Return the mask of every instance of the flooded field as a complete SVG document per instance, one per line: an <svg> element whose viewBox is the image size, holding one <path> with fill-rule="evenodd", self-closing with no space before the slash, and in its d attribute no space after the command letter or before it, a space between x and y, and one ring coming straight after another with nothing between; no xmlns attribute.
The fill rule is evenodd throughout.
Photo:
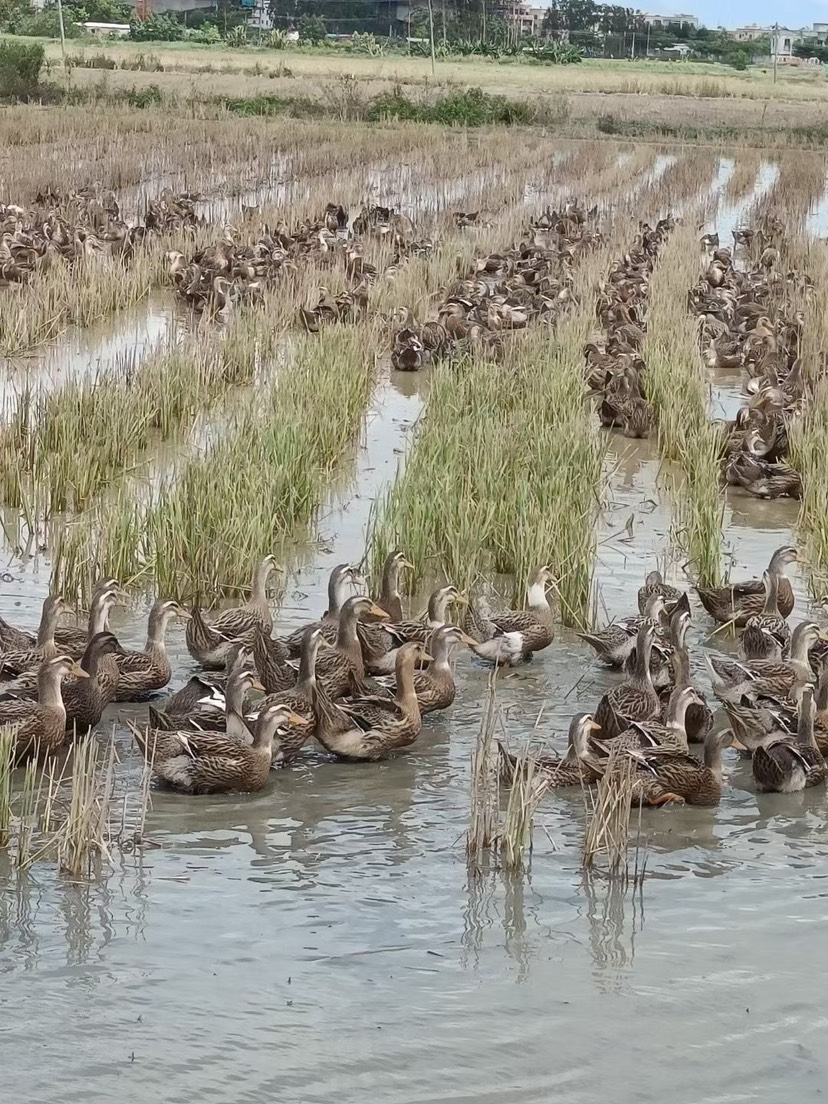
<svg viewBox="0 0 828 1104"><path fill-rule="evenodd" d="M337 761L313 745L257 793L189 797L154 785L142 844L94 857L89 877L68 876L46 860L22 869L0 848L1 1053L9 1096L34 1104L124 1097L130 1101L263 1101L419 1104L434 1102L654 1100L668 1096L684 1104L819 1098L828 1066L815 1034L824 1023L817 963L824 920L825 784L794 793L758 793L748 758L724 751L724 791L717 807L643 808L631 824L647 866L640 885L626 885L582 866L586 800L580 786L548 792L536 814L529 869L471 871L466 863L471 767L492 668L464 648L456 657L457 698L450 710L429 715L414 746L374 763ZM442 363L396 371L391 318L404 306L423 324L450 283L484 258L510 249L532 219L574 195L598 208L603 240L574 265L573 297L548 331L566 372L583 381L583 339L602 340L596 307L608 270L633 249L639 221L684 216L694 278L703 271L700 233L718 231L722 245L772 212L793 211L786 267L812 275L815 300L778 297L780 313L802 302L806 335L822 293L825 199L796 193L792 166L747 150L726 158L698 150L538 144L508 163L435 177L426 153L393 172L366 161L329 201L390 203L408 214L430 251L397 259L366 252L379 271L368 290L369 317L302 334L296 312L315 308L318 284L335 296L347 285L322 261L263 307L241 301L226 318L195 317L163 275L148 301L93 328L73 329L3 369L5 431L26 385L52 393L111 373L122 398L150 356L198 346L247 368L218 386L212 373L188 409L106 462L77 514L6 502L1 619L34 632L55 572L69 593L86 594L91 576L112 572L131 588L132 602L112 612L111 628L125 648L142 648L158 578L179 580L181 601L224 603L261 554L272 550L288 570L273 616L279 638L322 614L333 565L377 561L395 490L417 487L439 401L461 426L465 410ZM596 447L598 481L583 519L590 553L587 603L546 649L496 677L502 733L516 749L533 740L564 753L569 722L619 682L574 630L637 613L636 592L654 567L683 589L698 578L687 530L694 490L680 451L670 454L667 406L658 408L659 427L640 439L598 427L592 400L537 424L551 441L565 431L573 452ZM285 517L236 469L227 474L237 518L274 514L267 548L209 514L215 559L182 549L180 563L152 542L182 530L212 461L274 455L257 449L287 423L326 426L341 401L362 351L371 372L356 434L342 434L319 459L281 446L292 478L316 464L306 506ZM776 549L792 543L809 553L791 573L796 605L789 622L824 621L805 473L805 499L757 498L732 485L713 492L722 518L714 539L726 579L759 579ZM498 577L501 606L523 585L531 538L494 549L482 527L479 544L427 548L405 610L416 616L457 557L472 566L458 585L478 585L478 564ZM732 421L749 399L740 367L704 366L697 343L698 377L688 378L685 406L690 411L696 380L705 420ZM138 790L144 763L125 722L147 720L145 703L109 704L93 740L114 732L119 787ZM201 201L217 232L253 198L263 220L301 221L308 199L260 190L227 204L222 195ZM691 679L715 706L704 651L737 654L734 636L718 631L691 589ZM665 310L658 265L685 262L681 224L667 237L647 283L652 313ZM197 671L180 622L168 634L172 691ZM42 464L32 449L24 485L44 504L63 469ZM529 326L524 359L498 349L518 388L540 357ZM559 578L569 571L560 531L548 536ZM320 390L317 406L291 402L301 381ZM483 410L479 464L497 447ZM469 474L450 468L433 496L445 496ZM525 418L541 399L516 393L511 401ZM251 355L239 336L259 308ZM40 534L22 557L17 525ZM491 498L512 502L508 470ZM480 220L461 228L454 215L480 208ZM515 530L538 518L529 500ZM41 445L49 456L62 448L55 433ZM172 497L182 486L193 497L173 509ZM100 533L118 517L118 542ZM18 456L6 433L0 456ZM238 435L240 452L217 450Z"/></svg>

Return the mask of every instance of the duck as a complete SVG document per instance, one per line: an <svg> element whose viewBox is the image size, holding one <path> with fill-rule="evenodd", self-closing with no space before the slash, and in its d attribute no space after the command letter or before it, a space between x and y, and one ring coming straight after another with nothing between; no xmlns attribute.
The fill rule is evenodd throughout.
<svg viewBox="0 0 828 1104"><path fill-rule="evenodd" d="M417 662L432 659L419 641L408 641L397 650L395 665L396 692L393 701L371 697L358 698L345 705L320 710L318 696L314 701L316 720L315 737L324 749L338 758L353 761L375 761L394 751L410 746L417 738L421 730L422 721L414 683L414 670Z"/></svg>
<svg viewBox="0 0 828 1104"><path fill-rule="evenodd" d="M218 685L201 674L194 674L183 687L172 695L158 708L150 707L152 727L171 730L184 721L209 729L213 727L212 721L224 716L226 702L225 688Z"/></svg>
<svg viewBox="0 0 828 1104"><path fill-rule="evenodd" d="M613 623L594 633L578 633L579 638L590 644L601 661L608 666L617 669L622 669L636 648L636 636L640 626L646 622L659 626L666 611L665 597L657 590L648 596L643 616L632 617Z"/></svg>
<svg viewBox="0 0 828 1104"><path fill-rule="evenodd" d="M118 681L117 658L125 652L112 632L104 631L96 634L90 639L79 664L86 677L70 674L63 682L62 694L66 715L66 728L78 734L87 732L98 724L107 705L114 700ZM105 662L111 656L113 663Z"/></svg>
<svg viewBox="0 0 828 1104"><path fill-rule="evenodd" d="M814 622L803 622L796 626L792 633L789 658L785 660L754 660L742 662L717 659L706 654L705 658L711 673L714 690L722 700L739 701L747 691L787 697L792 696L813 677L809 657L809 650L822 635L820 628Z"/></svg>
<svg viewBox="0 0 828 1104"><path fill-rule="evenodd" d="M170 682L171 669L166 647L166 634L169 623L175 617L186 619L191 616L175 600L159 599L154 604L148 617L148 633L145 647L142 651L124 652L117 656L118 682L115 697L115 701L137 701L152 691L160 690Z"/></svg>
<svg viewBox="0 0 828 1104"><path fill-rule="evenodd" d="M270 694L262 700L260 708L281 704L286 706L309 724L296 727L288 724L280 729L278 743L274 750L274 761L286 767L294 760L312 735L312 726L315 722L314 701L317 696L328 698L324 686L318 682L316 676L317 660L320 647L329 647L319 626L309 625L304 632L298 676L293 686Z"/></svg>
<svg viewBox="0 0 828 1104"><path fill-rule="evenodd" d="M92 637L109 630L109 619L113 608L122 598L121 586L114 578L108 577L98 581L95 586L90 603L87 626L86 630L71 626L62 627L58 625L55 631L55 647L63 654L68 654L80 659Z"/></svg>
<svg viewBox="0 0 828 1104"><path fill-rule="evenodd" d="M292 658L299 655L306 630L310 627L321 629L324 639L329 643L334 643L337 637L339 616L346 600L349 587L362 585L363 580L359 568L351 564L343 563L335 566L330 573L327 589L328 602L327 609L320 620L309 625L304 625L289 635L283 642Z"/></svg>
<svg viewBox="0 0 828 1104"><path fill-rule="evenodd" d="M742 658L750 660L776 659L778 650L790 645L791 630L785 618L781 617L778 606L778 574L765 571L763 575L763 584L765 591L765 601L762 612L749 618L740 637L740 653Z"/></svg>
<svg viewBox="0 0 828 1104"><path fill-rule="evenodd" d="M225 736L213 733L187 733L182 735L183 753L164 760L155 767L156 776L177 790L190 794L249 793L260 791L267 783L271 771L273 742L281 725L305 723L285 706L275 705L262 711L256 722L252 745L248 746Z"/></svg>
<svg viewBox="0 0 828 1104"><path fill-rule="evenodd" d="M649 721L657 719L660 713L660 701L653 685L650 670L650 660L655 632L652 624L646 622L639 628L636 639L636 653L635 666L628 680L611 688L601 699L594 715L595 720L601 727L602 739L609 740L618 735L636 721Z"/></svg>
<svg viewBox="0 0 828 1104"><path fill-rule="evenodd" d="M371 598L363 595L350 598L345 602L339 617L336 641L334 646L317 655L316 676L332 699L354 692L362 692L367 689L365 678L366 673L362 647L357 631L359 617L369 614L380 621L387 620L387 614L376 605ZM317 626L320 630L324 640L323 626Z"/></svg>
<svg viewBox="0 0 828 1104"><path fill-rule="evenodd" d="M671 692L661 720L635 722L628 728L608 743L611 747L632 748L660 748L664 750L684 753L689 751L689 738L687 728L687 714L691 706L703 704L703 697L691 686L677 686Z"/></svg>
<svg viewBox="0 0 828 1104"><path fill-rule="evenodd" d="M56 656L55 632L60 616L67 608L63 597L59 594L48 596L44 601L39 629L34 647L18 651L4 651L0 656L0 670L11 675L19 675L34 668L38 668L43 661Z"/></svg>
<svg viewBox="0 0 828 1104"><path fill-rule="evenodd" d="M719 623L728 624L732 623L738 627L745 627L749 617L763 613L766 594L764 583L760 580L752 580L716 588L696 588L699 598L706 611ZM790 581L786 575L787 567L798 560L797 550L789 545L775 551L768 565L767 571L777 576L777 602L779 614L783 619L789 617L794 607L794 596Z"/></svg>
<svg viewBox="0 0 828 1104"><path fill-rule="evenodd" d="M584 784L590 785L598 781L602 772L590 744L591 735L600 731L600 727L589 713L578 713L570 722L568 734L568 750L564 759L552 756L532 755L535 774L550 788L560 788ZM499 757L501 776L509 785L513 784L521 771L526 769L526 761L509 752L503 743L498 741Z"/></svg>
<svg viewBox="0 0 828 1104"><path fill-rule="evenodd" d="M662 806L668 804L685 804L708 807L718 805L721 798L723 778L722 752L732 741L732 732L726 728L708 734L705 740L703 763L688 753L662 752L657 749L627 752L640 764L633 781L632 803L653 806Z"/></svg>
<svg viewBox="0 0 828 1104"><path fill-rule="evenodd" d="M815 716L814 689L810 683L802 688L800 700L796 741L783 739L761 744L754 751L752 758L752 771L757 790L761 792L792 793L821 784L828 778L828 768L815 739L814 724Z"/></svg>
<svg viewBox="0 0 828 1104"><path fill-rule="evenodd" d="M414 570L414 565L409 561L401 550L393 550L386 559L383 568L379 596L374 599L377 605L387 613L391 623L400 623L403 619L403 614L401 598L399 587L402 569L409 569Z"/></svg>
<svg viewBox="0 0 828 1104"><path fill-rule="evenodd" d="M483 658L504 664L529 659L535 652L543 650L551 644L554 638L553 615L546 593L546 584L555 580L548 566L540 566L532 572L527 588L526 609L492 612L479 600L475 609L470 609L463 626L481 647L473 649Z"/></svg>
<svg viewBox="0 0 828 1104"><path fill-rule="evenodd" d="M146 762L157 764L166 759L185 753L185 746L182 737L191 732L205 732L220 733L240 744L251 745L254 737L249 722L255 721L255 717L249 718L246 713L247 699L250 690L261 690L261 685L256 679L253 670L239 669L228 678L224 700L224 708L220 713L214 710L202 711L198 707L188 715L167 713L149 706L147 727L143 730L129 721L128 724Z"/></svg>
<svg viewBox="0 0 828 1104"><path fill-rule="evenodd" d="M675 691L685 689L694 690L695 697L689 699L684 719L687 741L693 743L703 743L713 724L713 714L704 697L691 683L689 655L686 638L690 623L690 614L688 610L682 610L677 606L678 613L674 612L671 622L671 633L673 640L673 649L670 661L672 672L672 686L664 707L663 722L667 723Z"/></svg>
<svg viewBox="0 0 828 1104"><path fill-rule="evenodd" d="M291 662L290 650L283 641L273 637L260 626L254 633L252 654L257 673L267 693L275 693L288 689L296 683L296 668Z"/></svg>
<svg viewBox="0 0 828 1104"><path fill-rule="evenodd" d="M661 570L653 570L647 574L644 585L638 589L637 599L639 614L643 616L651 616L647 611L649 600L656 594L662 598L667 612L671 613L674 606L686 593L665 582Z"/></svg>
<svg viewBox="0 0 828 1104"><path fill-rule="evenodd" d="M414 686L422 715L449 708L454 702L456 695L456 687L451 662L451 655L457 645L464 644L473 650L477 642L456 625L446 624L435 629L430 636L427 649L433 660L425 669L416 671L414 675ZM393 696L390 690L388 696Z"/></svg>
<svg viewBox="0 0 828 1104"><path fill-rule="evenodd" d="M518 610L510 610L493 614L491 619L496 628L504 634L519 633L522 640L522 655L524 659L530 658L534 653L546 649L554 640L553 615L546 592L547 584L554 582L554 577L549 566L541 565L532 572L526 591L526 609Z"/></svg>
<svg viewBox="0 0 828 1104"><path fill-rule="evenodd" d="M360 637L367 667L374 674L395 672L397 653L403 644L414 641L426 646L432 632L446 623L448 609L451 604L468 605L467 599L451 584L434 590L429 598L425 617L379 626L361 626Z"/></svg>
<svg viewBox="0 0 828 1104"><path fill-rule="evenodd" d="M194 712L223 713L226 705L225 692L227 684L234 674L239 671L253 669L253 655L252 650L241 644L237 644L228 654L223 675L207 676L199 672L193 675L181 689L173 693L160 708L169 717L177 716L185 717Z"/></svg>
<svg viewBox="0 0 828 1104"><path fill-rule="evenodd" d="M204 667L218 669L224 667L228 652L237 643L252 645L256 628L262 628L269 634L272 630L272 616L267 596L267 585L272 572L281 570L273 555L266 555L257 566L253 578L250 598L244 605L224 610L210 622L205 618L202 610L197 607L191 609L185 636L188 652Z"/></svg>
<svg viewBox="0 0 828 1104"><path fill-rule="evenodd" d="M65 741L66 712L61 693L61 684L65 676L72 675L80 679L88 677L71 656L50 656L42 661L39 669L38 702L23 700L0 702L0 724L10 730L14 738L13 757L16 765L30 758L45 756L59 749Z"/></svg>

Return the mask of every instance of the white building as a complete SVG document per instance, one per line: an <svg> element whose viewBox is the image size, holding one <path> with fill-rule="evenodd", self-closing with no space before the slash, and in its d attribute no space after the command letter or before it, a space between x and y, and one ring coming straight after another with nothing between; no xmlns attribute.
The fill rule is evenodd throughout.
<svg viewBox="0 0 828 1104"><path fill-rule="evenodd" d="M671 25L685 25L697 30L700 26L700 19L694 15L686 13L665 14L653 13L648 12L643 15L644 22L654 27L665 28Z"/></svg>

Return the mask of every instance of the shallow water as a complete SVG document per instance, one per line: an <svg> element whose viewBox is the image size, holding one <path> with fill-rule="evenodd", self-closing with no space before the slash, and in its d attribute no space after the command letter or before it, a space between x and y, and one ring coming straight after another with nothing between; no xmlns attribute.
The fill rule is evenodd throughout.
<svg viewBox="0 0 828 1104"><path fill-rule="evenodd" d="M256 796L189 799L156 791L146 831L156 846L115 859L90 885L59 877L44 863L19 876L0 866L0 968L3 974L0 1049L8 1098L34 1104L81 1100L256 1102L426 1104L430 1102L677 1101L681 1103L816 1100L824 1091L828 1062L819 1043L824 1023L820 956L824 938L826 793L757 796L746 766L728 752L726 793L718 810L644 811L641 828L648 873L640 893L585 880L579 863L583 810L580 792L562 793L542 805L530 875L468 877L463 852L470 764L488 672L462 655L458 661L458 701L449 713L430 720L410 753L380 764L347 765L310 756ZM392 480L421 407L428 376L391 373L381 379L354 462L322 508L318 543L302 552L277 616L277 629L291 628L324 608L326 576L334 562L361 558L371 502ZM671 510L652 443L609 440L607 507L599 536L597 583L606 617L632 612L643 575L659 561L672 581L682 574L670 547ZM572 713L593 707L610 680L574 635L562 630L547 653L499 681L506 731L516 744L538 734L559 748ZM774 548L789 541L797 505L728 497L726 539L735 578L759 575ZM0 616L33 626L50 577L48 560L9 564L12 580L0 585ZM129 645L142 642L144 610L116 615L113 627ZM179 626L170 633L177 687L193 669ZM121 724L116 733L125 776L137 778L140 763ZM694 603L696 643L714 627ZM736 400L731 383L720 379L721 402ZM795 579L799 614L806 609L802 582Z"/></svg>

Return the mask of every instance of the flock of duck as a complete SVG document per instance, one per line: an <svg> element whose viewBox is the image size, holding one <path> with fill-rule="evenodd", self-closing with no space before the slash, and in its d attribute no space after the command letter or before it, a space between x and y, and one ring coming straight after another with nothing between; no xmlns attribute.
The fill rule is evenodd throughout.
<svg viewBox="0 0 828 1104"><path fill-rule="evenodd" d="M123 218L114 194L94 186L63 194L49 188L37 194L32 205L25 208L15 204L0 204L0 287L25 284L33 274L46 271L57 262L73 263L84 257L108 255L127 260L141 240L152 231L170 231L200 224L194 205L199 196L186 193L177 196L166 189L159 197L149 200L142 224L129 225Z"/></svg>
<svg viewBox="0 0 828 1104"><path fill-rule="evenodd" d="M387 558L378 595L370 596L358 567L340 563L330 573L327 608L321 618L284 637L275 637L266 587L277 566L271 556L258 564L248 602L212 616L198 607L186 610L173 600L159 599L150 611L146 647L133 652L123 648L108 626L109 614L125 597L116 579L100 579L92 598L86 630L64 624L65 603L58 594L46 598L36 638L0 619L0 722L13 733L15 762L58 753L68 740L95 727L110 702L142 701L166 688L172 676L164 637L173 618L185 618L187 648L202 669L163 703L149 704L146 724L127 723L158 781L187 793L253 792L266 786L273 765L289 766L312 740L326 753L346 761L376 760L412 746L428 714L452 706L456 693L452 654L461 644L484 661L501 665L520 664L552 644L554 618L547 591L553 575L541 565L529 580L525 609L494 612L482 598L469 600L450 584L435 590L422 617L405 619L400 595L402 571L411 566L400 550ZM647 805L718 803L722 789L722 750L732 745L751 758L759 790L790 792L822 783L828 774L822 753L828 752L828 648L816 623L787 624L795 601L786 572L797 552L786 546L775 553L762 579L697 592L703 607L717 622L740 627L739 657L704 654L728 724L716 727L711 709L693 682L687 636L691 618L689 597L652 572L638 593L639 613L582 636L605 666L623 673L590 714L578 714L571 723L565 758L539 757L537 764L550 788L596 783L611 767L611 752L634 760L634 800ZM501 769L511 778L522 761L501 748ZM447 620L452 606L463 610L459 625ZM691 744L703 745L701 760L689 751Z"/></svg>
<svg viewBox="0 0 828 1104"><path fill-rule="evenodd" d="M658 221L655 228L643 223L632 249L607 273L597 305L597 315L601 329L601 336L585 345L585 370L587 386L598 399L598 414L602 427L620 427L626 437L648 438L654 420L652 407L646 397L645 366L641 353L646 330L646 310L649 288L649 279L663 245L675 225L675 220L669 216Z"/></svg>
<svg viewBox="0 0 828 1104"><path fill-rule="evenodd" d="M477 258L471 270L449 287L437 307L437 318L418 323L409 309L403 307L392 336L391 363L397 370L416 371L444 356L477 353L496 358L502 353L504 333L538 322L553 326L562 310L572 301L573 263L603 240L597 225L597 208L587 209L574 197L559 211L549 208L531 223L522 240L513 249ZM455 212L455 226L462 227L477 225L478 216Z"/></svg>
<svg viewBox="0 0 828 1104"><path fill-rule="evenodd" d="M185 792L255 791L265 785L272 763L290 764L312 737L327 752L345 760L375 760L412 744L419 736L424 715L451 705L456 694L450 656L459 643L492 661L527 656L552 642L552 610L546 598L549 570L538 568L529 587L529 609L496 613L482 607L471 620L474 635L446 620L449 607L467 602L453 585L438 588L431 596L424 616L405 620L400 597L400 574L410 564L398 550L387 558L379 595L370 598L358 569L346 563L333 568L328 587L328 607L321 619L282 639L272 637L273 619L267 595L268 582L277 565L269 556L257 568L248 602L212 617L197 607L187 611L173 600L159 599L150 610L146 646L137 652L124 649L108 627L110 612L125 596L115 579L101 579L94 589L86 631L61 624L66 607L61 595L47 597L36 637L0 619L0 673L8 680L0 686L0 723L13 729L15 762L60 751L69 735L85 732L97 725L110 702L139 701L165 688L172 675L164 638L172 618L185 618L187 649L204 669L161 706L150 706L146 728L130 727L158 778ZM502 651L499 640L509 641L508 657ZM249 694L265 695L253 704Z"/></svg>
<svg viewBox="0 0 828 1104"><path fill-rule="evenodd" d="M794 303L808 300L813 284L805 273L780 271L780 243L785 225L770 215L755 229L734 230L735 245L744 245L752 262L746 269L734 267L732 251L718 246L718 239L713 235L712 258L697 287L691 292L691 303L700 319L707 363L714 369L741 372L749 401L741 407L734 421L725 426L723 465L726 483L759 498L802 497L801 475L788 461L789 448L787 427L791 419L801 413L809 392L800 355L803 315Z"/></svg>
<svg viewBox="0 0 828 1104"><path fill-rule="evenodd" d="M219 240L188 257L178 250L167 252L167 274L178 296L194 311L221 319L234 304L259 301L265 289L281 276L298 271L309 263L343 272L349 289L334 297L324 286L319 289L319 301L310 308L300 308L299 320L308 331L316 333L322 324L352 321L367 309L368 288L379 277L379 269L364 257L368 240L387 242L389 260L383 272L391 276L406 257L429 255L434 243L429 239L416 239L411 219L392 208L365 206L351 222L349 213L342 205L329 203L318 220L307 219L292 229L282 218L274 226L263 225L255 242L237 241L239 231L228 224ZM257 208L246 208L245 215L251 218Z"/></svg>

